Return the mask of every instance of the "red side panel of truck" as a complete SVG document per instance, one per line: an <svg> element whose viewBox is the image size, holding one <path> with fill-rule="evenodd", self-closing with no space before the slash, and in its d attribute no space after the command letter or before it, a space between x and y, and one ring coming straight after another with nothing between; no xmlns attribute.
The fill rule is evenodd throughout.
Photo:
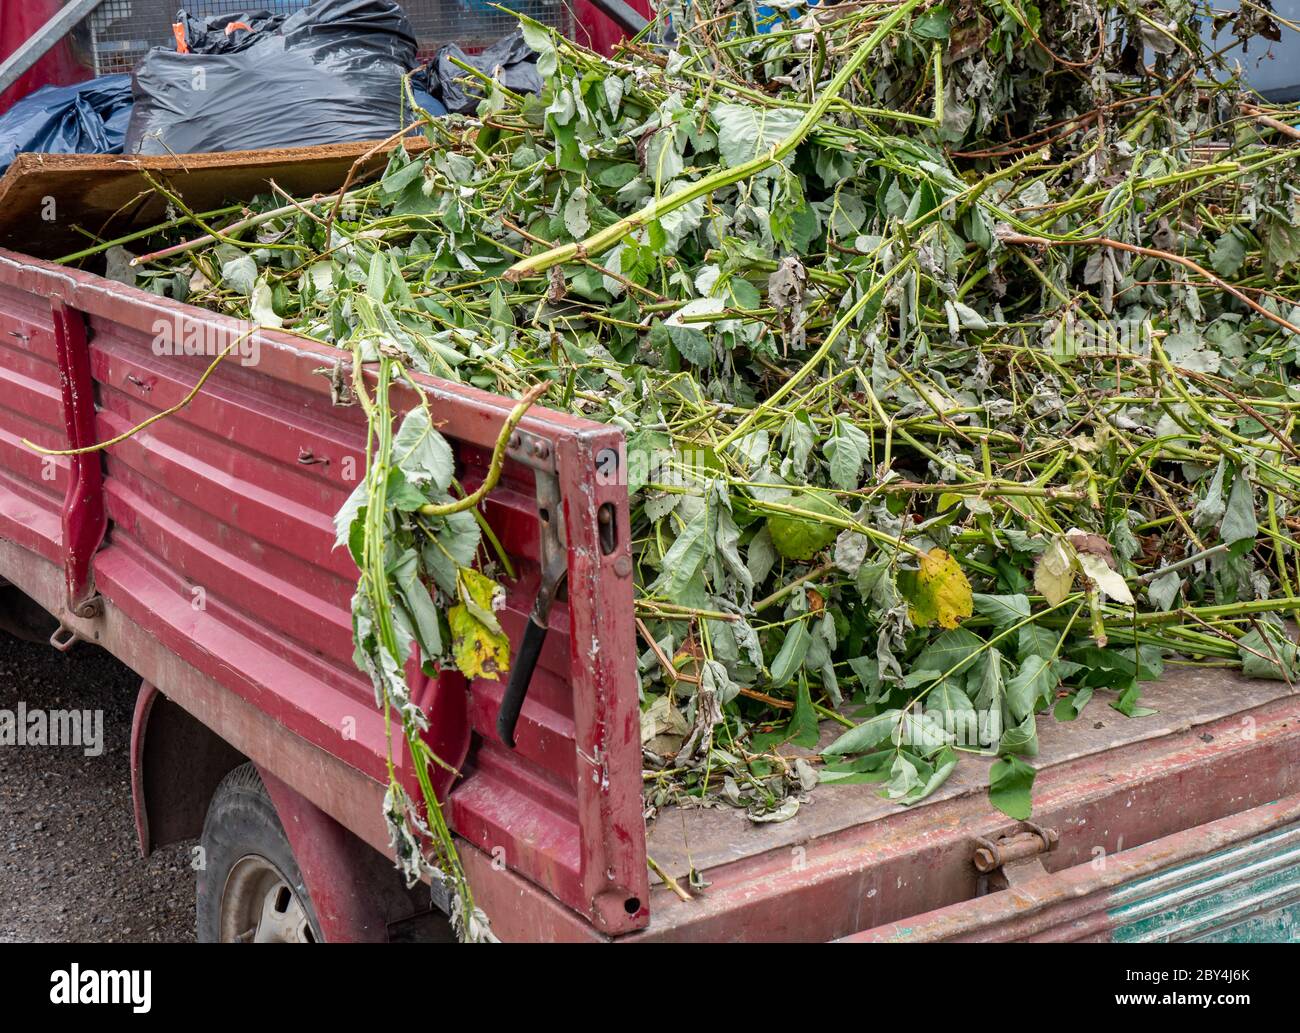
<svg viewBox="0 0 1300 1033"><path fill-rule="evenodd" d="M573 7L575 23L573 37L577 43L605 56L612 55L617 44L625 38L625 33L609 18L585 0L577 0ZM629 6L647 18L652 16L650 0L629 0Z"/></svg>
<svg viewBox="0 0 1300 1033"><path fill-rule="evenodd" d="M24 440L51 450L112 439L185 401L217 353L247 330L236 322L85 274L0 251L0 553L10 552L0 569L26 571L24 589L59 615L68 631L130 656L145 638L159 646L132 666L245 753L269 746L252 715L261 715L299 740L300 770L284 772L284 757L258 757L315 804L383 849L378 807L385 778L386 731L370 685L352 662L350 603L358 575L346 549L336 549L333 517L365 472L366 425L359 406L332 403L330 376L341 354L281 333L264 331L218 367L190 404L99 454L72 458L38 455ZM485 513L518 568L501 621L517 642L538 587L538 481L546 480L562 501L570 577L567 598L552 611L551 630L519 727L517 751L501 745L494 728L502 684L447 675L430 682L410 667L418 699L435 718L432 745L464 773L450 792L450 816L457 834L609 935L646 925L648 893L641 800L627 487L591 476L599 459L622 448L618 430L536 409L521 425L521 443ZM478 481L511 403L480 391L423 377L419 382L444 433L457 446L461 480L470 488ZM362 776L360 788L338 790L338 764ZM600 534L601 507L614 516L615 537ZM206 354L166 354L188 339ZM398 410L416 403L403 388ZM61 598L48 601L52 577Z"/></svg>

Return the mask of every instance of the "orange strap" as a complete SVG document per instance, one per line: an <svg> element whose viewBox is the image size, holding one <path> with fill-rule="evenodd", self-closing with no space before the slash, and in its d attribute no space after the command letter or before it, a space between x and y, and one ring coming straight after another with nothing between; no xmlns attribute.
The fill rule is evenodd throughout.
<svg viewBox="0 0 1300 1033"><path fill-rule="evenodd" d="M251 26L242 22L233 22L226 25L225 33L228 37L236 31L241 29L247 31L252 32L253 30Z"/></svg>
<svg viewBox="0 0 1300 1033"><path fill-rule="evenodd" d="M174 23L172 27L174 37L176 42L177 52L181 54L186 54L190 52L186 41L185 29L183 23Z"/></svg>

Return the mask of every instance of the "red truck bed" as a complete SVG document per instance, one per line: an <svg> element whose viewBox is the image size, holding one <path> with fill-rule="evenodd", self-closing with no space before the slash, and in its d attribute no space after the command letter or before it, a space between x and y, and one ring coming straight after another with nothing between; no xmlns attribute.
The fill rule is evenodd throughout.
<svg viewBox="0 0 1300 1033"><path fill-rule="evenodd" d="M181 401L213 359L208 355L177 357L154 355L155 326L178 319L224 348L243 329L232 321L89 275L0 252L0 574L57 615L75 634L104 646L239 750L378 848L387 848L380 808L387 738L372 688L352 663L350 604L357 576L346 550L334 548L333 517L365 471L365 422L358 406L333 406L329 376L339 354L280 333L259 333L257 366L226 360L189 407L103 453L75 462L43 458L21 442L65 449L72 415L93 403L92 441L107 440ZM631 577L614 572L628 548L626 491L594 483L595 453L622 441L617 431L539 410L521 425L534 464L559 482L569 537L569 600L553 610L552 630L520 724L518 751L505 750L492 731L502 686L479 681L468 694L457 675L426 683L416 695L435 717L433 742L440 755L469 772L451 795L451 815L459 833L611 934L645 925L647 915L635 672L624 662L633 649ZM520 575L502 620L518 636L536 592L539 539L533 468L513 463L487 512L518 561ZM445 433L459 443L463 482L472 485L512 403L480 392L427 380L422 384ZM606 556L599 547L598 509L608 502L617 507L622 549ZM101 491L109 526L101 546L84 497ZM65 571L91 563L93 580L79 592L66 587Z"/></svg>
<svg viewBox="0 0 1300 1033"><path fill-rule="evenodd" d="M504 938L740 939L1114 937L1126 929L1115 903L1155 872L1180 887L1202 883L1169 875L1210 853L1239 868L1260 854L1287 878L1250 898L1292 906L1300 897L1292 831L1300 817L1300 707L1288 685L1245 681L1218 671L1179 669L1143 697L1159 714L1129 721L1096 701L1078 722L1042 721L1034 818L1056 841L1004 890L973 900L985 888L972 851L997 848L999 836L1035 836L990 807L985 792L987 763L970 757L935 798L908 810L880 800L872 786L821 787L788 823L755 826L733 809L665 809L650 826L648 853L684 885L692 866L711 884L687 902L647 877L626 489L596 479L596 454L621 445L620 432L555 413L536 410L486 515L521 568L504 623L517 639L538 584L538 478L553 478L563 500L571 578L521 721L518 752L500 745L493 724L502 686L447 676L425 684L418 695L433 717L434 747L465 772L450 790L450 814L479 900ZM156 354L158 321L200 329L221 347L242 331L234 321L14 253L0 251L0 574L61 619L67 632L105 647L241 754L381 852L385 735L368 681L353 668L349 608L356 573L345 550L335 550L332 518L364 469L364 418L357 407L333 405L328 375L339 354L280 332L258 332L259 363L226 360L190 406L98 456L48 461L22 444L24 437L51 449L105 440L182 401L212 359ZM424 378L421 382L472 486L511 403L481 391ZM616 511L617 547L602 546L597 514L603 505ZM1225 927L1237 910L1206 906L1205 928Z"/></svg>

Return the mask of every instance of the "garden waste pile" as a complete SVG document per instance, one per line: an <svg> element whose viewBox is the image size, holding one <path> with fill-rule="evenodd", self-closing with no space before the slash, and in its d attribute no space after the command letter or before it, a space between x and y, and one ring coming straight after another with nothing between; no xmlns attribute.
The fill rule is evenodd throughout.
<svg viewBox="0 0 1300 1033"><path fill-rule="evenodd" d="M1142 685L1171 664L1210 664L1289 681L1300 674L1286 620L1300 605L1300 383L1299 113L1261 105L1232 74L1231 58L1295 30L1259 1L1212 25L1192 0L883 0L811 7L783 4L763 19L750 4L698 0L666 10L645 35L604 59L523 20L545 89L520 96L467 69L483 96L477 116L427 120L428 151L395 150L383 178L322 198L267 197L223 228L187 210L137 258L138 282L158 292L328 343L352 354L350 393L371 416L370 475L339 517L339 537L363 571L355 603L357 658L419 752L421 722L402 675L411 651L474 676L504 677L510 649L493 612L508 570L453 477L452 455L426 410L394 420L387 386L413 369L623 427L628 435L648 816L669 800L745 808L755 822L789 819L818 782L863 783L905 805L932 794L966 753L996 754L990 797L1011 816L1028 816L1038 721L1071 721L1107 705L1139 719ZM393 783L388 816L410 870L432 864L458 884L469 935L483 935L436 803L419 808Z"/></svg>

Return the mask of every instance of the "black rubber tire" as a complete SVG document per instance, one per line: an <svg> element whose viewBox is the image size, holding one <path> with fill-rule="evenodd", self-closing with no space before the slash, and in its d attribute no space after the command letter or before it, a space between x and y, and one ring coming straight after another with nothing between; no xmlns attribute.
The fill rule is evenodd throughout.
<svg viewBox="0 0 1300 1033"><path fill-rule="evenodd" d="M198 873L196 901L197 940L206 943L219 942L222 898L231 870L243 858L256 855L270 862L296 894L307 915L316 942L323 942L318 918L296 861L273 804L253 764L249 763L232 770L219 784L208 809L201 840L203 864Z"/></svg>

